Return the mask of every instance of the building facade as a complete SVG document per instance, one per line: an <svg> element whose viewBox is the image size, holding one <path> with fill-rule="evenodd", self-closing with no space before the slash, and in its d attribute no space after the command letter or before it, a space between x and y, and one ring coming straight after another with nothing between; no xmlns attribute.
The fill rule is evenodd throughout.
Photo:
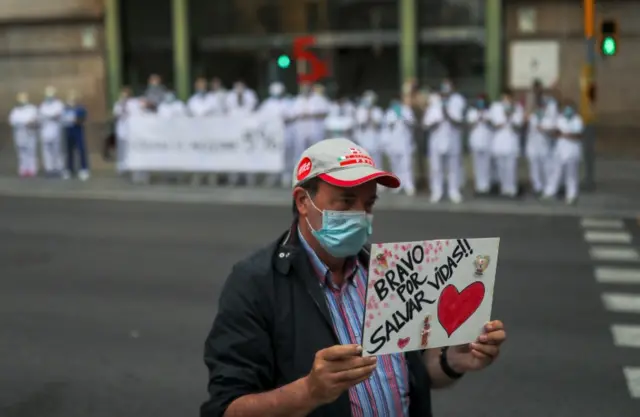
<svg viewBox="0 0 640 417"><path fill-rule="evenodd" d="M397 94L402 80L413 77L425 84L436 86L444 76L452 77L461 90L468 94L486 92L495 97L514 78L511 51L514 43L526 41L555 41L558 46L558 85L563 94L579 100L580 68L585 56L581 2L573 0L165 0L6 0L0 3L0 111L7 114L18 91L27 90L35 101L40 101L45 85L54 84L62 93L71 89L79 90L88 106L98 137L110 119L110 106L122 84L141 90L149 73L158 73L184 97L190 94L193 80L198 76L220 76L227 85L240 78L260 92L265 92L270 80L283 80L291 91L295 90L296 65L286 69L278 68L274 61L279 54L291 54L293 39L304 34L316 34L316 54L329 62L330 76L325 81L331 93L356 94L368 88L378 91L385 101ZM640 127L637 114L640 100L634 80L640 65L640 59L632 52L639 42L640 0L598 0L596 21L606 15L620 21L620 51L618 56L597 62L598 101L596 106L599 125L615 128L616 136L632 136Z"/></svg>

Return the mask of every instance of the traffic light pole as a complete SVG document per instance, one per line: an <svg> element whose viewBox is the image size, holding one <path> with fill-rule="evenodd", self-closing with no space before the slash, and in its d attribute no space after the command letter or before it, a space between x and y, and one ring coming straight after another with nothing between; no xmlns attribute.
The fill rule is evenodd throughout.
<svg viewBox="0 0 640 417"><path fill-rule="evenodd" d="M585 161L584 189L591 191L595 190L596 183L595 178L596 152L595 113L593 107L593 93L595 78L595 48L596 42L594 34L595 22L595 0L583 0L584 22L584 30L586 53L586 58L583 66L580 80L581 92L581 112L585 127L583 135L583 145Z"/></svg>

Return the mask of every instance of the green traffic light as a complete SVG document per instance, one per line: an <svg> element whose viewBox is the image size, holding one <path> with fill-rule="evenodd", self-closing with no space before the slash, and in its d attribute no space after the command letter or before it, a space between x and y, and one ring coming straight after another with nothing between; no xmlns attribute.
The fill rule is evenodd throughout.
<svg viewBox="0 0 640 417"><path fill-rule="evenodd" d="M287 68L289 67L291 63L291 59L286 55L282 55L278 57L277 64L280 68Z"/></svg>
<svg viewBox="0 0 640 417"><path fill-rule="evenodd" d="M617 49L616 40L612 37L606 37L603 39L602 46L602 51L604 55L610 56L615 55Z"/></svg>

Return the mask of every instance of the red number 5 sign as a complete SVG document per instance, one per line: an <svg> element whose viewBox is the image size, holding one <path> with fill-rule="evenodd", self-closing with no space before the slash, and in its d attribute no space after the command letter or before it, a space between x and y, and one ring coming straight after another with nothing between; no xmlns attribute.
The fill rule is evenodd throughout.
<svg viewBox="0 0 640 417"><path fill-rule="evenodd" d="M293 45L293 57L298 61L306 61L309 65L307 74L298 74L298 83L314 83L328 76L329 72L326 63L321 60L312 52L307 49L316 43L315 37L311 36L307 36L305 37L300 37L295 39Z"/></svg>

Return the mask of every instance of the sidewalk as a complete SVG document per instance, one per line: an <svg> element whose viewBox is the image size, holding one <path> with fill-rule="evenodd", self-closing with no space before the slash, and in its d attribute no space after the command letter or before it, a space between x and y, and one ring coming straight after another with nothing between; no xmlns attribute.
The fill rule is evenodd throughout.
<svg viewBox="0 0 640 417"><path fill-rule="evenodd" d="M25 180L16 177L8 160L0 161L0 195L13 196L79 199L103 199L129 201L148 201L186 203L241 204L276 206L289 206L291 202L290 190L268 188L193 186L185 185L136 185L116 176L112 164L102 161L101 155L93 154L91 158L93 177L89 182L49 180L40 178ZM560 202L542 202L530 196L515 200L505 200L497 197L477 198L469 196L463 204L455 205L444 203L433 205L425 194L413 197L383 193L379 205L380 209L490 213L523 214L567 216L602 215L635 218L640 215L640 161L603 160L597 163L597 191L590 193L583 193L577 205L569 208ZM526 172L522 169L521 178L526 181ZM470 180L466 188L469 195ZM466 165L471 164L467 158ZM467 173L472 172L468 166Z"/></svg>
<svg viewBox="0 0 640 417"><path fill-rule="evenodd" d="M136 185L116 177L96 177L87 182L38 179L22 180L17 177L0 177L0 195L6 196L46 198L102 200L173 203L276 206L289 208L291 203L291 191L287 189L237 187L200 187L161 185ZM468 213L498 213L519 215L568 216L606 216L636 219L640 214L640 199L621 195L598 193L583 195L576 206L567 206L560 202L542 202L529 196L516 200L505 200L498 198L469 199L458 206L449 203L431 204L427 195L412 197L385 192L381 194L377 210L420 211L430 212L437 211Z"/></svg>

